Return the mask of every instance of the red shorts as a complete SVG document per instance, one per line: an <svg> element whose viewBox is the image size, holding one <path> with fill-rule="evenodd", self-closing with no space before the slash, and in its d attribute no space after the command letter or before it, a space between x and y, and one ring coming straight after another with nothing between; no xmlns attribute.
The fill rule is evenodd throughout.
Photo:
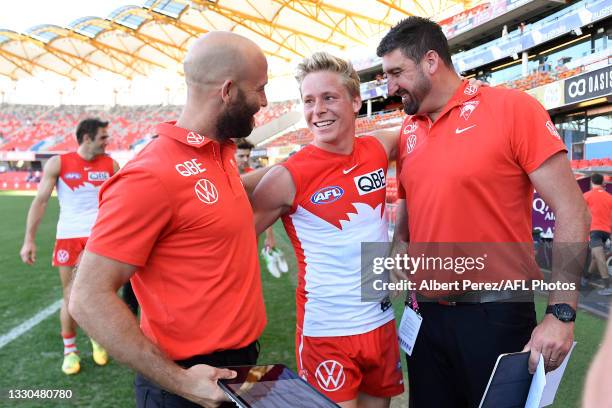
<svg viewBox="0 0 612 408"><path fill-rule="evenodd" d="M56 267L64 266L73 267L77 265L81 254L85 247L88 237L83 237L79 238L57 239L55 245L53 253L52 265Z"/></svg>
<svg viewBox="0 0 612 408"><path fill-rule="evenodd" d="M372 396L384 398L398 395L404 392L403 379L395 321L390 321L384 325L366 333L348 336L328 337L312 337L302 336L299 328L296 334L296 351L298 371L299 375L318 390L337 403L355 399L360 391Z"/></svg>

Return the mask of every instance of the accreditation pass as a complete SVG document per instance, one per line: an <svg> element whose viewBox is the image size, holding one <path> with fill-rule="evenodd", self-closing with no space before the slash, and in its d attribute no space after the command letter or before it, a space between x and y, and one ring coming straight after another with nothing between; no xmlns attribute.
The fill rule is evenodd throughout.
<svg viewBox="0 0 612 408"><path fill-rule="evenodd" d="M406 305L402 317L399 329L399 343L401 348L410 356L412 353L422 321L422 316L414 311L410 306Z"/></svg>

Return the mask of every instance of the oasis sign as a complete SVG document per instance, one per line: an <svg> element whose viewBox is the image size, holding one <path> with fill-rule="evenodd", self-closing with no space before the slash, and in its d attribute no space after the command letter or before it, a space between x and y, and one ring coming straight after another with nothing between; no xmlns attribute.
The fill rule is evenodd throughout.
<svg viewBox="0 0 612 408"><path fill-rule="evenodd" d="M565 80L564 90L565 102L566 104L578 102L612 94L612 65L580 75Z"/></svg>

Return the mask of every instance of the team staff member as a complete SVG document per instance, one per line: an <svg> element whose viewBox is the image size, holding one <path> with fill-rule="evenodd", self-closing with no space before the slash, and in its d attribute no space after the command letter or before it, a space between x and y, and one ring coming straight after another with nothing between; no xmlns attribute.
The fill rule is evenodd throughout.
<svg viewBox="0 0 612 408"><path fill-rule="evenodd" d="M233 33L211 32L197 40L189 51L184 64L188 93L184 109L176 123L161 123L156 129L158 136L101 190L99 216L89 241L74 284L70 309L79 323L108 349L109 353L138 372L135 383L137 406L216 406L226 397L216 383L219 378L232 378L236 373L216 366L254 364L258 353L256 341L264 329L265 315L251 207L234 162L235 146L229 137L246 137L252 131L255 113L266 104L267 62L261 50L253 42ZM141 306L141 323L139 328L133 315L116 294L116 290L130 278Z"/></svg>
<svg viewBox="0 0 612 408"><path fill-rule="evenodd" d="M397 223L396 239L418 243L520 243L531 245L531 198L534 185L556 214L555 256L552 281L570 279L576 282L580 273L580 262L566 262L573 265L561 271L564 261L561 247L565 243L580 256L586 253L588 213L566 157L566 151L546 111L534 99L516 90L484 87L476 89L460 79L454 70L446 38L438 25L427 19L412 16L394 26L378 45L377 54L382 57L390 94L401 96L407 117L402 125L398 163L400 207ZM408 358L411 407L478 407L497 356L502 353L531 349L530 370L534 370L541 354L548 370L560 365L572 344L577 293L550 293L548 313L537 327L533 302L517 303L499 303L512 299L512 292L497 292L462 294L439 302L419 302L423 319L412 356ZM571 243L585 243L578 251ZM495 274L495 265L490 265L487 273Z"/></svg>
<svg viewBox="0 0 612 408"><path fill-rule="evenodd" d="M32 265L36 260L36 247L35 240L37 229L43 217L54 187L56 187L60 206L60 213L57 226L55 247L53 253L52 265L58 267L63 289L63 300L60 310L61 335L64 343L64 356L61 370L68 375L80 372L80 362L76 342L76 324L68 311L69 296L75 268L89 236L98 212L98 193L101 185L117 171L119 166L111 157L105 154L105 149L108 143L108 123L91 117L80 122L76 130L76 138L79 146L76 151L50 158L44 168L43 177L39 185L37 193L28 212L25 237L20 255L23 262ZM99 365L105 365L108 360L107 352L91 338L94 362Z"/></svg>
<svg viewBox="0 0 612 408"><path fill-rule="evenodd" d="M612 295L612 288L610 288L610 279L607 268L604 250L604 244L610 237L612 218L612 196L604 188L602 175L596 173L591 176L591 190L583 194L584 198L591 213L592 220L590 227L590 246L592 258L589 270L597 269L606 287L598 292L601 295Z"/></svg>
<svg viewBox="0 0 612 408"><path fill-rule="evenodd" d="M393 311L387 303L363 302L361 291L361 242L388 242L388 225L384 215L386 188L385 179L389 158L395 154L397 135L390 138L368 136L355 138L355 118L360 109L359 77L350 63L325 53L316 53L299 64L297 76L304 106L304 115L309 128L314 133L314 141L268 173L255 190L252 199L258 233L281 217L298 259L296 355L299 374L313 386L343 407L381 408L389 406L390 397L403 393L403 383Z"/></svg>

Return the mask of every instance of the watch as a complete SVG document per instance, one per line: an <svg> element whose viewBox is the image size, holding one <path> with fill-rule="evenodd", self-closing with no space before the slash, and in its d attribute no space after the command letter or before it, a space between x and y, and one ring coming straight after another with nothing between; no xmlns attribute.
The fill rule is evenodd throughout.
<svg viewBox="0 0 612 408"><path fill-rule="evenodd" d="M576 319L576 312L569 304L564 303L549 305L546 310L546 314L552 314L559 320L563 322L574 322Z"/></svg>

